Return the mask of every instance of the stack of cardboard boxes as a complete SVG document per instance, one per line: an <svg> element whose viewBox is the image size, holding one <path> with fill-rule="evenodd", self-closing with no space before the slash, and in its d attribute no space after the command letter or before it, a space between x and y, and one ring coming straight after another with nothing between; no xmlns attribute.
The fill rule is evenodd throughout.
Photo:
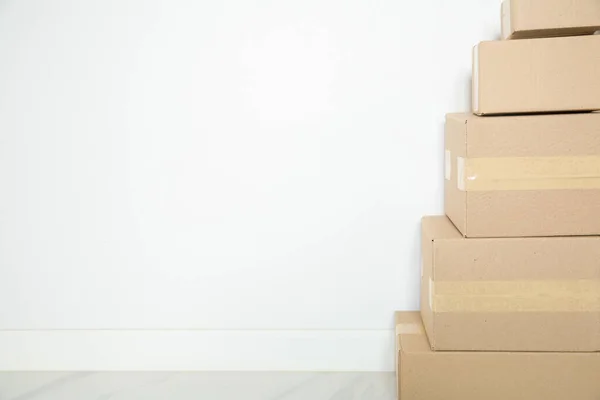
<svg viewBox="0 0 600 400"><path fill-rule="evenodd" d="M450 114L446 119L445 216L422 218L422 278L421 313L398 313L396 317L398 393L400 400L446 400L453 399L600 400L600 113L592 111L600 110L600 35L592 34L600 29L600 0L506 0L502 7L503 40L478 44L473 51L473 114Z"/></svg>

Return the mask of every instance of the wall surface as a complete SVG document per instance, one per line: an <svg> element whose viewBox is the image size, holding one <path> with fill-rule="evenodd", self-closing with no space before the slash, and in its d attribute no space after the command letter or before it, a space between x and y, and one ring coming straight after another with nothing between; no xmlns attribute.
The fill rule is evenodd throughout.
<svg viewBox="0 0 600 400"><path fill-rule="evenodd" d="M0 369L206 369L393 370L393 311L418 308L419 254L419 222L422 215L442 212L442 140L444 113L469 110L471 49L476 42L499 37L499 0L436 0L408 2L395 0L211 1L173 0L0 0L0 301Z"/></svg>

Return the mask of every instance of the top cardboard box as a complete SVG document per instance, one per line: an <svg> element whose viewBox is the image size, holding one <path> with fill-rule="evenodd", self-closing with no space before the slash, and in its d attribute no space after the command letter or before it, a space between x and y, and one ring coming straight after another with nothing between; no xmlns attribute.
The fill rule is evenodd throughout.
<svg viewBox="0 0 600 400"><path fill-rule="evenodd" d="M473 85L472 112L479 115L541 113L575 112L600 110L600 35L587 36L482 42L473 49Z"/></svg>
<svg viewBox="0 0 600 400"><path fill-rule="evenodd" d="M600 1L596 0L505 0L502 4L502 39L509 39L540 38L546 37L569 36L592 34L600 29Z"/></svg>

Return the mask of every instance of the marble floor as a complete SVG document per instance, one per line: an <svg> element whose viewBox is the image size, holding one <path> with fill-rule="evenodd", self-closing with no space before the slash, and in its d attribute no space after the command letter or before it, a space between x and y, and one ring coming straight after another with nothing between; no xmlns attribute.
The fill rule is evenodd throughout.
<svg viewBox="0 0 600 400"><path fill-rule="evenodd" d="M209 372L155 373L117 372L95 373L45 373L16 372L12 373L0 373L0 400L152 400L156 399L177 400L276 400L391 400L396 398L395 377L393 373L341 373L249 372Z"/></svg>

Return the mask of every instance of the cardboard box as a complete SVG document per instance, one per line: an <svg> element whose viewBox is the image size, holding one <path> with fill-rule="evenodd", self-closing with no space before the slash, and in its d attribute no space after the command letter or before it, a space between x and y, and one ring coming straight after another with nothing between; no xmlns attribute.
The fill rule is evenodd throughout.
<svg viewBox="0 0 600 400"><path fill-rule="evenodd" d="M531 39L482 42L473 49L473 96L472 103L473 113L480 115L582 111L600 110L600 35L539 39Z"/></svg>
<svg viewBox="0 0 600 400"><path fill-rule="evenodd" d="M591 34L600 30L600 1L596 0L505 0L502 4L502 39L509 39L536 38L563 36L571 36Z"/></svg>
<svg viewBox="0 0 600 400"><path fill-rule="evenodd" d="M466 237L498 237L600 235L600 113L551 115L486 117L479 117L469 114L448 114L446 120L446 131L445 212Z"/></svg>
<svg viewBox="0 0 600 400"><path fill-rule="evenodd" d="M422 218L422 269L421 312L432 349L454 351L529 351L584 352L600 351L600 237L510 238L470 239L463 238L446 216Z"/></svg>
<svg viewBox="0 0 600 400"><path fill-rule="evenodd" d="M396 359L398 400L568 400L600 400L600 353L541 353L519 352L433 352L430 348L421 323L418 312L402 312L396 314Z"/></svg>

